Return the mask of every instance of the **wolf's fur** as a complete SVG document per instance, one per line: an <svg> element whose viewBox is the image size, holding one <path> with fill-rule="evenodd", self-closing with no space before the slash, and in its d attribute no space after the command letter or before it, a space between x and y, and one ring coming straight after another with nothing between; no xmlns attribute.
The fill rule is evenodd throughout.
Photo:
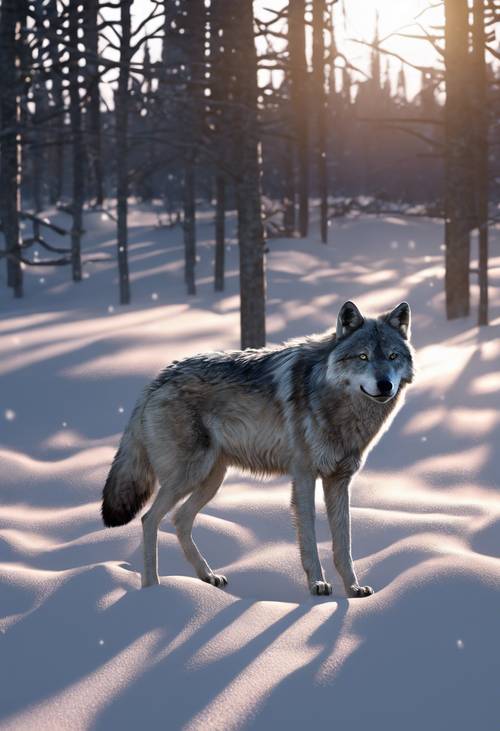
<svg viewBox="0 0 500 731"><path fill-rule="evenodd" d="M129 522L152 495L156 476L161 486L148 512L143 516L144 558L143 587L158 583L157 532L161 518L186 496L173 518L181 547L200 578L220 587L227 579L214 573L192 539L192 527L196 514L215 495L230 464L260 474L290 474L292 481L292 501L302 562L312 594L331 594L331 585L326 582L317 551L314 521L314 494L316 477L322 478L327 514L332 534L334 562L349 596L367 596L373 589L358 584L351 555L349 484L368 451L402 403L404 387L413 379L412 351L409 342L409 306L404 303L377 319L364 319L354 303L346 302L339 313L336 333L330 332L285 344L277 348L203 354L172 363L145 389L130 419L104 488L102 514L105 525L114 526Z"/></svg>

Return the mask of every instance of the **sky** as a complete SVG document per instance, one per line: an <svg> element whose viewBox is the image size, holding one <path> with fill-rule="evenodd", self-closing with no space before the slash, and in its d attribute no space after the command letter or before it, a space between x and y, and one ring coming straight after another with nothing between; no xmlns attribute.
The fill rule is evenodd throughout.
<svg viewBox="0 0 500 731"><path fill-rule="evenodd" d="M372 42L377 16L381 45L388 51L397 54L412 64L429 67L441 65L440 53L427 41L398 36L398 34L422 35L425 31L441 35L444 21L443 4L432 0L338 0L334 5L333 22L337 47L348 58L350 63L368 73L370 60L370 49L357 41ZM272 17L268 9L280 10L287 4L287 0L254 0L255 17L266 20ZM410 65L404 64L408 97L412 98L420 89L421 73ZM151 0L137 0L132 4L133 27L137 26L151 11L153 7ZM402 62L395 57L386 55L382 59L382 73L385 74L386 64L389 63L389 77L394 88ZM158 39L151 42L150 49L153 61L159 59L162 42ZM266 39L257 38L257 48L259 53L266 50ZM259 75L259 81L262 86L269 80L269 74L263 70ZM273 41L278 48L285 43L279 40ZM500 42L500 31L497 27L497 39L493 43ZM277 24L276 29L287 30L284 22L281 27ZM361 80L363 76L354 74L354 80ZM150 31L157 25L157 21L151 24ZM279 76L275 74L275 82L279 81ZM310 53L310 28L308 44ZM338 58L338 66L343 63ZM109 56L114 55L108 50Z"/></svg>
<svg viewBox="0 0 500 731"><path fill-rule="evenodd" d="M369 42L373 40L376 18L378 14L380 39L398 32L414 34L422 34L417 22L428 30L430 25L440 25L444 22L442 8L432 8L433 3L426 0L340 0L335 4L333 19L336 43L340 52L344 53L352 64L367 72L369 68L370 49L354 41L360 40ZM384 41L383 47L401 56L416 65L433 66L439 63L439 55L429 42L391 36ZM255 14L266 19L270 17L265 8L280 9L286 4L285 0L255 0ZM405 64L407 91L410 97L414 96L420 88L420 72ZM388 59L390 65L389 74L394 86L402 63L394 57L386 56L382 63L383 72Z"/></svg>

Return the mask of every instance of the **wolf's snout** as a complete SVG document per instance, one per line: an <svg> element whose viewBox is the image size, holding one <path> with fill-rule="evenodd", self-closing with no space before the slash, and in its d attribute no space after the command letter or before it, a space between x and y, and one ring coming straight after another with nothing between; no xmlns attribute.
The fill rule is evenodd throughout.
<svg viewBox="0 0 500 731"><path fill-rule="evenodd" d="M384 396L388 395L392 393L393 385L391 381L387 379L383 379L378 381L377 382L377 387L380 395L384 395Z"/></svg>

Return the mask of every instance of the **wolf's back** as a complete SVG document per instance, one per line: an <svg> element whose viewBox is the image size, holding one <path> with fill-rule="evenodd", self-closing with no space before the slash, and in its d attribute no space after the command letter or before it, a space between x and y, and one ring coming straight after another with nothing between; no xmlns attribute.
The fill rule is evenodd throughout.
<svg viewBox="0 0 500 731"><path fill-rule="evenodd" d="M103 490L102 507L101 511L104 524L109 527L113 527L123 525L131 521L153 493L155 482L155 474L145 447L142 441L139 426L141 408L136 407L122 437L119 448L115 456Z"/></svg>

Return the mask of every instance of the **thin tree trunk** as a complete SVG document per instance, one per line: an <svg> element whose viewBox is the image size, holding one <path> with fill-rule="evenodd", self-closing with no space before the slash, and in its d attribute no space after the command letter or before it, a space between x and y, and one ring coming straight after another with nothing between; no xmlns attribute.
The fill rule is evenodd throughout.
<svg viewBox="0 0 500 731"><path fill-rule="evenodd" d="M234 87L234 101L237 112L235 135L237 139L235 149L237 157L236 164L237 173L235 186L237 203L240 262L240 316L242 348L257 348L265 345L265 291L264 234L261 213L261 166L258 133L257 100L257 59L254 41L252 0L242 0L231 15L230 45L234 55L236 80Z"/></svg>
<svg viewBox="0 0 500 731"><path fill-rule="evenodd" d="M17 0L3 0L0 18L0 61L1 75L0 98L0 110L3 132L0 140L1 166L0 171L3 233L7 253L7 283L13 290L15 298L23 295L23 280L19 257L21 253L20 242L19 212L20 208L20 157L18 79L16 67L17 59L17 36L19 24L19 9Z"/></svg>
<svg viewBox="0 0 500 731"><path fill-rule="evenodd" d="M471 197L470 172L470 145L468 97L468 13L467 0L445 0L445 72L446 92L445 115L445 207L446 211L445 234L445 277L446 309L447 319L468 316L470 309L469 269L470 265L470 232L469 201Z"/></svg>
<svg viewBox="0 0 500 731"><path fill-rule="evenodd" d="M317 110L317 140L316 149L317 159L318 189L320 200L320 229L322 242L326 244L328 240L328 199L326 121L327 104L325 84L325 54L324 33L326 6L326 0L313 0L313 94Z"/></svg>
<svg viewBox="0 0 500 731"><path fill-rule="evenodd" d="M195 193L195 168L193 159L186 159L184 165L183 205L184 209L183 225L185 254L185 282L187 286L187 291L189 295L196 295L195 273L196 255L196 216Z"/></svg>
<svg viewBox="0 0 500 731"><path fill-rule="evenodd" d="M210 33L211 53L210 57L211 89L211 95L208 101L213 129L214 147L216 158L215 183L215 248L214 287L215 291L223 291L225 283L225 224L227 179L224 171L228 166L231 129L229 94L230 72L228 67L232 62L224 37L226 23L231 0L212 0L210 7Z"/></svg>
<svg viewBox="0 0 500 731"><path fill-rule="evenodd" d="M307 68L305 38L305 0L290 0L288 7L288 38L291 92L291 99L293 111L298 165L298 199L299 209L298 216L299 232L301 237L307 236L309 217L309 164L308 123L309 111L307 82L308 74Z"/></svg>
<svg viewBox="0 0 500 731"><path fill-rule="evenodd" d="M81 243L83 216L84 188L84 155L80 100L79 65L80 53L78 46L80 40L78 34L81 23L80 6L75 2L69 2L69 73L70 117L72 140L72 211L73 221L71 233L71 247L72 277L75 282L80 282L82 277L81 258Z"/></svg>
<svg viewBox="0 0 500 731"><path fill-rule="evenodd" d="M201 127L202 105L200 92L204 79L205 62L204 57L204 35L206 12L204 0L189 0L185 5L184 37L186 60L187 81L186 85L187 97L184 102L185 116L183 120L184 158L184 235L185 257L185 278L188 294L192 295L196 294L195 270L196 262L196 175L195 171Z"/></svg>
<svg viewBox="0 0 500 731"><path fill-rule="evenodd" d="M293 146L290 139L287 138L285 142L284 159L284 175L285 179L284 183L283 218L283 223L284 231L286 236L293 236L296 224L296 217L295 196L296 198L293 158Z"/></svg>
<svg viewBox="0 0 500 731"><path fill-rule="evenodd" d="M128 92L130 68L131 16L129 11L133 0L122 0L120 9L121 25L120 65L115 107L116 131L117 181L117 250L120 304L130 304L130 291L128 257L128 229L127 225L128 207Z"/></svg>
<svg viewBox="0 0 500 731"><path fill-rule="evenodd" d="M86 73L88 81L88 104L87 117L88 139L88 157L95 197L96 206L102 206L104 198L101 141L101 126L98 58L98 18L99 0L85 0L85 41L87 53L87 59Z"/></svg>
<svg viewBox="0 0 500 731"><path fill-rule="evenodd" d="M65 125L64 106L60 57L60 45L52 38L48 48L51 66L51 94L53 107L60 112L51 126L51 134L52 138L49 192L49 199L52 204L57 203L61 198L63 190L64 160L64 143ZM48 0L46 13L52 36L56 36L61 24L57 10L57 0Z"/></svg>
<svg viewBox="0 0 500 731"><path fill-rule="evenodd" d="M475 196L477 223L479 238L479 294L478 325L488 325L488 186L489 175L488 166L488 134L487 81L485 54L486 39L485 34L484 0L474 0L473 9L473 24L472 28L474 77L473 90L474 109L473 116L473 124L475 163Z"/></svg>
<svg viewBox="0 0 500 731"><path fill-rule="evenodd" d="M219 173L215 177L216 193L215 226L215 268L214 285L215 291L224 291L225 262L225 221L226 199L226 183L224 175Z"/></svg>

